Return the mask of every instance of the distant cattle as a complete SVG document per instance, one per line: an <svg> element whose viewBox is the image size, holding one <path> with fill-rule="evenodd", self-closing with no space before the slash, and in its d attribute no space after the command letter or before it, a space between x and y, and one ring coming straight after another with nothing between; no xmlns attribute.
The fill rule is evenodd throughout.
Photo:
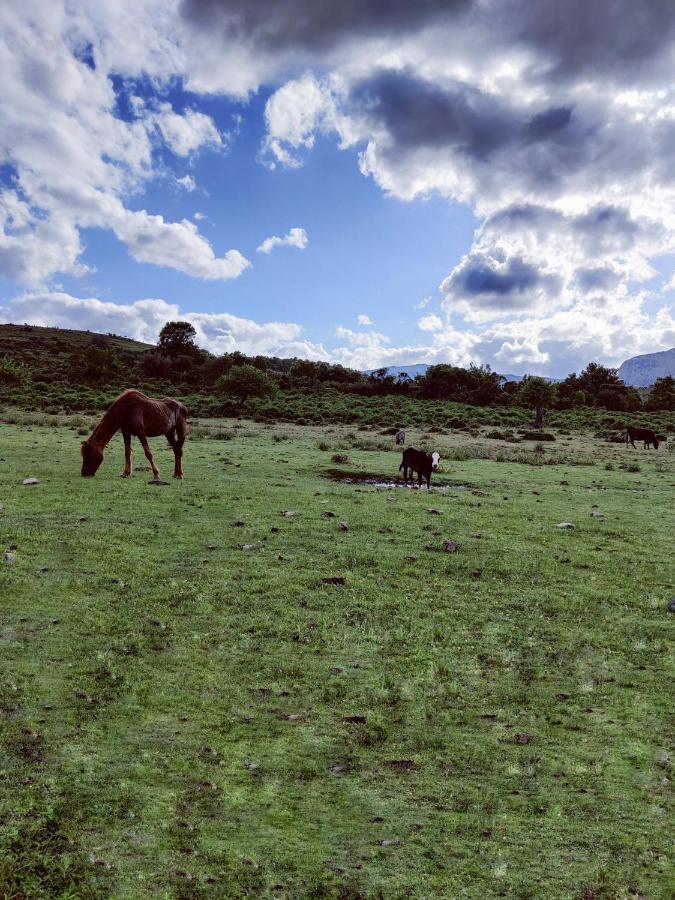
<svg viewBox="0 0 675 900"><path fill-rule="evenodd" d="M401 430L397 431L395 435L395 440L397 445L405 444L405 431L401 429Z"/></svg>
<svg viewBox="0 0 675 900"><path fill-rule="evenodd" d="M440 462L440 455L437 451L430 454L412 447L409 447L403 451L402 461L398 471L403 470L405 483L407 484L409 475L411 482L413 473L417 473L419 487L425 478L429 489L432 472L437 470Z"/></svg>
<svg viewBox="0 0 675 900"><path fill-rule="evenodd" d="M626 447L629 443L635 448L634 440L643 440L645 449L653 445L654 449L658 449L659 441L655 433L652 429L628 426L626 430Z"/></svg>

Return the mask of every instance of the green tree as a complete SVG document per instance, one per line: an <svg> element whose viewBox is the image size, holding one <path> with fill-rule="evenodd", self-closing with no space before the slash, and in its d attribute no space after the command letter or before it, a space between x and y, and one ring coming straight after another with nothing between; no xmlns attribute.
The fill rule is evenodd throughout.
<svg viewBox="0 0 675 900"><path fill-rule="evenodd" d="M216 382L216 388L219 393L236 399L242 406L248 399L271 397L276 393L276 385L269 375L250 364L234 366Z"/></svg>
<svg viewBox="0 0 675 900"><path fill-rule="evenodd" d="M534 428L540 430L543 426L546 408L554 402L556 395L556 386L543 378L536 376L527 376L521 383L518 393L518 402L522 405L534 409L535 413Z"/></svg>
<svg viewBox="0 0 675 900"><path fill-rule="evenodd" d="M164 325L159 335L158 348L162 355L172 357L193 355L199 351L194 340L197 332L190 322L178 321L170 321Z"/></svg>
<svg viewBox="0 0 675 900"><path fill-rule="evenodd" d="M30 373L28 368L24 365L14 360L11 357L5 356L0 359L0 385L15 387L23 384L30 379Z"/></svg>
<svg viewBox="0 0 675 900"><path fill-rule="evenodd" d="M650 410L654 410L675 411L675 378L671 376L657 378L654 384L649 395L646 406Z"/></svg>

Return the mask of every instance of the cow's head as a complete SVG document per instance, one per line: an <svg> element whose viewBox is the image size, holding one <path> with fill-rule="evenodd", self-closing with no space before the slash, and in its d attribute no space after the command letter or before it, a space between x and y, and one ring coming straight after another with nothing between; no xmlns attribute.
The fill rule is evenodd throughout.
<svg viewBox="0 0 675 900"><path fill-rule="evenodd" d="M440 460L440 452L435 451L431 454L432 464L431 466L433 471L435 471L439 468Z"/></svg>
<svg viewBox="0 0 675 900"><path fill-rule="evenodd" d="M104 457L103 453L99 450L93 447L88 441L84 441L81 446L82 464L81 475L87 477L94 476L103 461Z"/></svg>

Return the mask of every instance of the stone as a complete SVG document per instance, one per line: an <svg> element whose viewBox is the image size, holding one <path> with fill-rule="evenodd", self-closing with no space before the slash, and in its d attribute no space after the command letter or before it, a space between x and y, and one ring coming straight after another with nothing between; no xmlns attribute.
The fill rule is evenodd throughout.
<svg viewBox="0 0 675 900"><path fill-rule="evenodd" d="M572 530L576 527L573 523L567 522L561 522L563 523L559 523L555 526L559 529L566 530Z"/></svg>
<svg viewBox="0 0 675 900"><path fill-rule="evenodd" d="M260 549L261 545L258 543L248 543L244 544L239 544L239 549L243 551L251 551Z"/></svg>
<svg viewBox="0 0 675 900"><path fill-rule="evenodd" d="M443 552L452 553L457 552L460 548L461 545L457 542L453 540L444 540L442 547Z"/></svg>
<svg viewBox="0 0 675 900"><path fill-rule="evenodd" d="M338 524L338 528L339 530L344 532L348 531L348 523L344 521L340 521Z"/></svg>
<svg viewBox="0 0 675 900"><path fill-rule="evenodd" d="M13 564L16 560L16 554L6 550L3 557L3 561L8 564Z"/></svg>
<svg viewBox="0 0 675 900"><path fill-rule="evenodd" d="M336 513L333 513L335 512L328 510L324 510L321 514L323 518L332 518L336 517Z"/></svg>
<svg viewBox="0 0 675 900"><path fill-rule="evenodd" d="M596 510L592 510L590 514L591 517L600 519L604 518L604 514L601 512Z"/></svg>
<svg viewBox="0 0 675 900"><path fill-rule="evenodd" d="M36 485L40 483L38 479L34 477L28 477L21 482L25 486L29 486Z"/></svg>

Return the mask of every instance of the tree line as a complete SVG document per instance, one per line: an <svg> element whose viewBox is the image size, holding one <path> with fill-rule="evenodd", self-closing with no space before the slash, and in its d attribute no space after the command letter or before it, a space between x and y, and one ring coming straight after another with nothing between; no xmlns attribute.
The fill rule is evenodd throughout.
<svg viewBox="0 0 675 900"><path fill-rule="evenodd" d="M34 353L26 362L6 356L0 358L0 386L19 386L27 379L63 380L66 384L89 386L144 384L169 392L205 393L243 406L249 399L271 397L279 391L297 390L318 391L327 389L364 396L390 395L435 400L448 400L476 406L524 406L535 411L535 427L542 427L546 409L564 410L592 407L623 413L645 410L675 411L675 380L670 376L658 379L647 396L625 384L615 370L591 361L580 374L573 373L555 384L537 376L529 376L519 383L506 381L489 367L472 365L466 368L443 364L430 366L425 373L412 379L405 373L393 375L383 368L367 374L335 364L294 358L284 359L259 355L248 357L237 350L217 356L197 347L194 327L188 322L169 322L162 328L156 348L142 352L130 352L113 345L104 335L93 335L89 344L71 352L57 365L50 361L48 375L40 371L47 363Z"/></svg>

